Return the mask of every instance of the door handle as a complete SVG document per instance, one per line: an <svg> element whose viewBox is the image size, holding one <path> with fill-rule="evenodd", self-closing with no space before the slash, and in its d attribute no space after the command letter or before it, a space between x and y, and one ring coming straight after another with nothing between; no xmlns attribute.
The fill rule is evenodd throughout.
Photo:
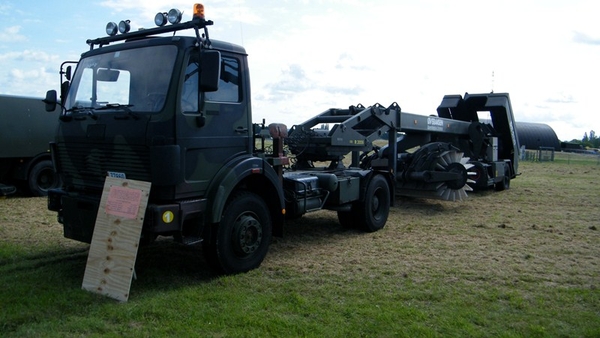
<svg viewBox="0 0 600 338"><path fill-rule="evenodd" d="M247 133L248 132L248 128L242 127L243 126L238 126L234 131L239 134L243 133Z"/></svg>

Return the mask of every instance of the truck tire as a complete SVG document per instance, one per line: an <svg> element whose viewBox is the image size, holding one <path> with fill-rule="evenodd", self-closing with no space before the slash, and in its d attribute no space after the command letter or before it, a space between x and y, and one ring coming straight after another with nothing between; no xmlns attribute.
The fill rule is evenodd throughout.
<svg viewBox="0 0 600 338"><path fill-rule="evenodd" d="M29 173L28 180L28 186L30 193L34 196L47 196L49 188L50 189L58 188L60 185L60 180L59 176L55 171L51 160L43 160L36 163L31 169Z"/></svg>
<svg viewBox="0 0 600 338"><path fill-rule="evenodd" d="M364 231L373 232L380 230L385 226L389 214L390 204L391 202L389 185L386 179L381 175L374 175L371 179L368 184L363 203L359 204L359 209L356 211L359 217L358 219L362 222L361 227Z"/></svg>
<svg viewBox="0 0 600 338"><path fill-rule="evenodd" d="M507 166L507 168L505 170L504 175L502 181L499 182L494 185L496 191L502 191L506 190L510 188L510 171Z"/></svg>
<svg viewBox="0 0 600 338"><path fill-rule="evenodd" d="M383 228L387 222L391 201L390 192L390 188L386 179L381 175L374 175L368 183L364 199L365 200L355 203L350 211L337 211L338 219L341 225L345 227L356 227L367 232L374 232Z"/></svg>
<svg viewBox="0 0 600 338"><path fill-rule="evenodd" d="M210 238L203 245L204 255L209 265L219 273L230 274L242 273L259 267L266 255L272 238L272 223L268 207L262 198L252 192L242 191L233 194L225 208L220 223L212 226Z"/></svg>

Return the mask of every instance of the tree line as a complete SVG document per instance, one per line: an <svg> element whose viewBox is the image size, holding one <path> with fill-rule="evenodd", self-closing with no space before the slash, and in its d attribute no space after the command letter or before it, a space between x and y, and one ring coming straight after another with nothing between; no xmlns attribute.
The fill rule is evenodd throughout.
<svg viewBox="0 0 600 338"><path fill-rule="evenodd" d="M570 142L574 143L578 143L582 145L587 148L600 148L600 137L597 136L594 130L590 130L589 134L586 132L581 140L579 140L575 139Z"/></svg>

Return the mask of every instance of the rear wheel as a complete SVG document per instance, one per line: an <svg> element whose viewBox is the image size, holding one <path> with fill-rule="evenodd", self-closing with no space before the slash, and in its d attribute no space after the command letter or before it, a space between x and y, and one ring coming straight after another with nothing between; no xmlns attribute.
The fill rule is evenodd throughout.
<svg viewBox="0 0 600 338"><path fill-rule="evenodd" d="M261 197L253 193L244 191L233 195L226 206L220 223L212 226L211 236L203 246L204 255L209 264L217 271L221 273L230 274L245 272L259 267L266 255L272 236L272 225L268 207Z"/></svg>
<svg viewBox="0 0 600 338"><path fill-rule="evenodd" d="M371 232L377 231L383 228L387 221L391 202L390 193L390 189L387 180L381 175L376 175L369 181L365 195L364 200L356 203L352 207L351 211L338 211L338 219L343 227L357 227L364 231Z"/></svg>
<svg viewBox="0 0 600 338"><path fill-rule="evenodd" d="M373 232L382 229L385 225L389 214L390 204L390 190L386 179L381 174L373 176L368 185L365 196L364 202L358 205L361 207L357 210L357 214L362 223L361 228L368 232Z"/></svg>
<svg viewBox="0 0 600 338"><path fill-rule="evenodd" d="M495 184L495 190L497 191L501 191L506 190L510 188L510 169L507 167L506 166L504 173L504 175L503 180Z"/></svg>

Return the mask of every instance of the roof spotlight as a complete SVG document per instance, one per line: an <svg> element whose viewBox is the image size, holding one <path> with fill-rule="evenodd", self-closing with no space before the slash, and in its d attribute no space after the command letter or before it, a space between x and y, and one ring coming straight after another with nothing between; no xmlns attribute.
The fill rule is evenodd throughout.
<svg viewBox="0 0 600 338"><path fill-rule="evenodd" d="M157 26L164 26L167 22L167 13L157 13L155 16L154 21Z"/></svg>
<svg viewBox="0 0 600 338"><path fill-rule="evenodd" d="M106 31L107 35L112 36L116 35L117 33L118 27L116 23L114 22L108 22L106 26Z"/></svg>
<svg viewBox="0 0 600 338"><path fill-rule="evenodd" d="M130 20L123 20L125 21L120 21L118 28L119 32L123 34L129 32L130 30Z"/></svg>
<svg viewBox="0 0 600 338"><path fill-rule="evenodd" d="M182 13L180 10L173 8L175 9L171 9L168 13L168 19L169 23L174 24L176 24L180 22L182 18Z"/></svg>

